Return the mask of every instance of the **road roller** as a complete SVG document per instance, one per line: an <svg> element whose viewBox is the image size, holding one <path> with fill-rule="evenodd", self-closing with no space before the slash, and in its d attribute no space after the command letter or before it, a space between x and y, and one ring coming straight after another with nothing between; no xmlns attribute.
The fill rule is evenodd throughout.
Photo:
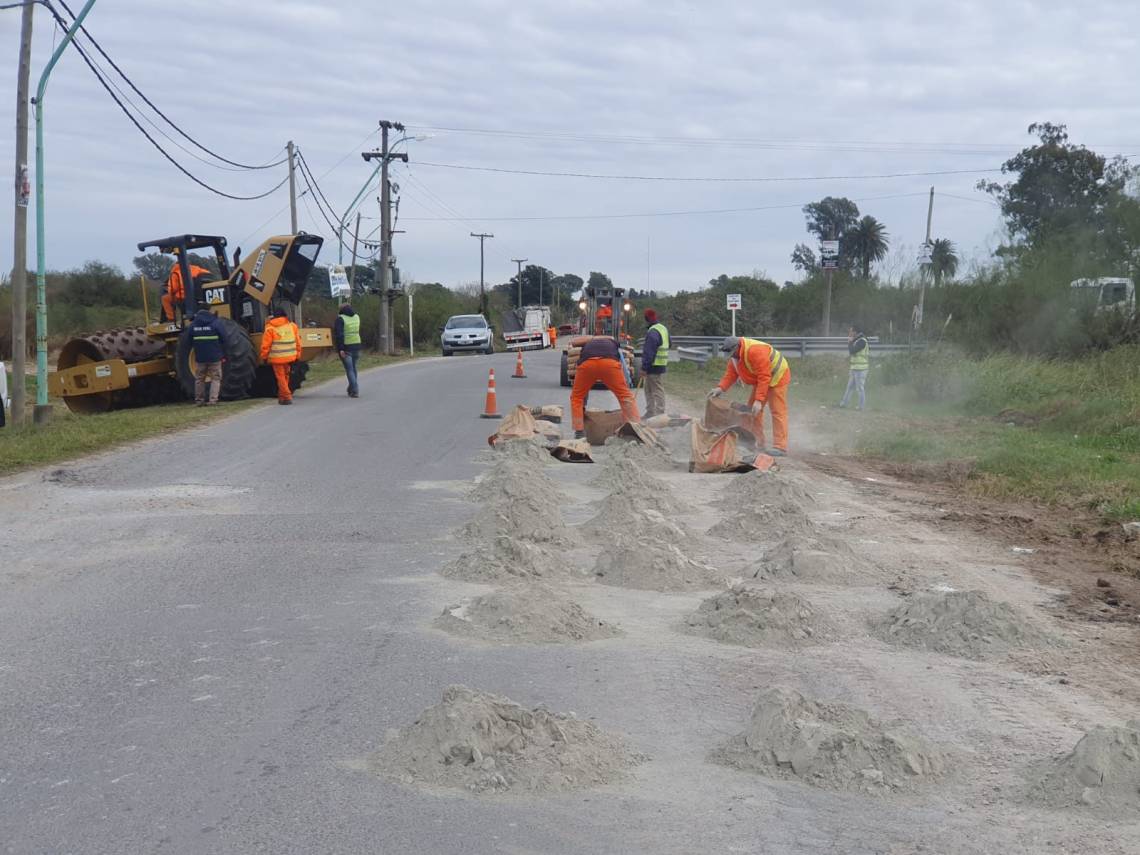
<svg viewBox="0 0 1140 855"><path fill-rule="evenodd" d="M231 268L224 236L184 234L136 244L140 252L156 251L173 257L172 277L180 273L183 293L180 301L169 303L174 317L168 316L164 308L158 321L151 320L147 302L148 279L142 277L144 326L99 332L68 341L60 352L56 371L49 376L49 393L62 398L72 412L90 414L193 398L195 367L190 326L194 314L203 307L220 318L225 329L227 355L219 398L225 400L276 395L276 383L271 367L259 360L260 340L269 318L280 309L294 319L324 238L302 232L269 238L242 260L237 250ZM295 390L304 382L310 359L332 348L332 334L329 328L301 327L302 357L292 368L291 384ZM212 258L216 273L191 264L191 253Z"/></svg>

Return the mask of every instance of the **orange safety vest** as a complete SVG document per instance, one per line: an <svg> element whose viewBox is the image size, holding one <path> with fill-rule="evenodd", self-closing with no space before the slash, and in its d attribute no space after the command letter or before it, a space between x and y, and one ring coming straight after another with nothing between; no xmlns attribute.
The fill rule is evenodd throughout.
<svg viewBox="0 0 1140 855"><path fill-rule="evenodd" d="M296 361L299 357L299 330L294 323L285 318L275 318L269 322L262 339L261 352L262 359L272 364L290 363Z"/></svg>
<svg viewBox="0 0 1140 855"><path fill-rule="evenodd" d="M743 338L740 344L739 357L733 357L733 364L742 383L756 387L767 374L769 387L775 387L783 380L789 369L786 358L778 350L768 343L753 339Z"/></svg>
<svg viewBox="0 0 1140 855"><path fill-rule="evenodd" d="M185 297L185 287L182 277L180 264L176 261L175 265L171 270L167 283L167 291L175 300L183 300ZM211 275L209 270L200 266L191 264L190 267L190 272L193 279L197 280L198 277Z"/></svg>

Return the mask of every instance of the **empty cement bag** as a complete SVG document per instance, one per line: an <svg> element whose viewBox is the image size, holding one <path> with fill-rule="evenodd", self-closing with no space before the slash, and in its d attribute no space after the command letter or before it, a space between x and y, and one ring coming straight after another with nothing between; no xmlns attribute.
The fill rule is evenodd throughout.
<svg viewBox="0 0 1140 855"><path fill-rule="evenodd" d="M707 429L718 432L727 428L740 427L746 428L750 427L751 409L745 405L729 401L722 398L709 398L706 402L703 424Z"/></svg>
<svg viewBox="0 0 1140 855"><path fill-rule="evenodd" d="M530 408L531 415L538 419L544 419L555 424L559 424L563 421L564 411L562 406L558 405L544 405Z"/></svg>
<svg viewBox="0 0 1140 855"><path fill-rule="evenodd" d="M604 411L600 410L586 410L584 414L584 423L586 438L590 445L600 446L605 444L606 439L617 434L624 421L621 410Z"/></svg>
<svg viewBox="0 0 1140 855"><path fill-rule="evenodd" d="M697 422L691 422L691 458L689 466L689 472L706 473L745 472L760 469L766 472L775 466L775 459L764 453L755 451L755 442L751 434L738 428L730 428L720 431L714 431Z"/></svg>
<svg viewBox="0 0 1140 855"><path fill-rule="evenodd" d="M518 405L503 418L496 433L488 437L488 444L494 446L501 442L517 439L529 439L543 435L536 423L535 419L531 414L530 408L523 405Z"/></svg>
<svg viewBox="0 0 1140 855"><path fill-rule="evenodd" d="M551 455L556 459L562 462L577 463L594 463L590 450L590 444L585 440L562 440L550 450Z"/></svg>

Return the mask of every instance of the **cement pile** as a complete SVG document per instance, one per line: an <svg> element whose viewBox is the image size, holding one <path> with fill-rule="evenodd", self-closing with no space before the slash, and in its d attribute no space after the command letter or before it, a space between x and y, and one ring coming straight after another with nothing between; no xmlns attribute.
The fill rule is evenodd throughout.
<svg viewBox="0 0 1140 855"><path fill-rule="evenodd" d="M958 657L977 660L1004 655L1014 648L1057 646L1058 640L1037 628L1008 604L994 602L982 591L955 591L916 595L871 626L875 634L889 643L935 651Z"/></svg>
<svg viewBox="0 0 1140 855"><path fill-rule="evenodd" d="M444 566L439 572L446 577L476 583L497 583L541 579L565 573L565 568L554 554L540 545L507 535L500 535L480 541L458 558Z"/></svg>
<svg viewBox="0 0 1140 855"><path fill-rule="evenodd" d="M562 518L560 507L565 500L552 480L534 463L515 460L504 460L477 483L469 497L479 505L475 518L464 527L463 534L470 538L489 540L502 536L542 543L565 543L569 537Z"/></svg>
<svg viewBox="0 0 1140 855"><path fill-rule="evenodd" d="M581 526L584 532L609 544L615 535L623 533L638 539L657 539L676 544L689 540L693 537L676 518L676 512L661 509L643 501L639 497L625 495L619 492L611 494L599 504L597 514Z"/></svg>
<svg viewBox="0 0 1140 855"><path fill-rule="evenodd" d="M791 501L783 501L778 503L762 505L744 505L709 529L708 534L715 537L732 539L748 543L771 542L783 536L792 535L807 537L817 535L817 525L807 517L801 506Z"/></svg>
<svg viewBox="0 0 1140 855"><path fill-rule="evenodd" d="M652 474L643 464L628 456L610 457L600 468L600 472L589 482L593 486L602 488L611 492L618 491L627 493L648 494L654 493L669 494L671 489L664 481Z"/></svg>
<svg viewBox="0 0 1140 855"><path fill-rule="evenodd" d="M808 699L792 689L777 687L766 690L759 698L745 732L714 753L713 760L724 764L769 775L795 778L817 787L864 792L886 792L908 789L943 772L945 763L942 753L923 739L887 728L862 711L842 704L826 704Z"/></svg>
<svg viewBox="0 0 1140 855"><path fill-rule="evenodd" d="M621 635L620 630L588 614L577 604L568 600L545 586L535 585L497 591L445 608L435 622L436 627L457 636L504 643L550 643L591 641Z"/></svg>
<svg viewBox="0 0 1140 855"><path fill-rule="evenodd" d="M444 691L442 701L424 711L414 724L396 731L372 760L372 769L408 784L459 788L478 793L544 793L577 790L606 784L624 777L627 769L642 759L630 753L619 738L606 734L593 725L570 716L552 713L541 707L530 711L506 698L453 685Z"/></svg>
<svg viewBox="0 0 1140 855"><path fill-rule="evenodd" d="M618 437L609 437L605 443L606 457L607 461L614 461L622 459L631 460L653 470L668 470L676 468L670 451L661 447L634 442Z"/></svg>
<svg viewBox="0 0 1140 855"><path fill-rule="evenodd" d="M768 581L783 581L807 583L842 584L855 584L867 582L872 570L870 565L858 558L844 541L824 536L810 537L785 537L766 550L751 571L752 578Z"/></svg>
<svg viewBox="0 0 1140 855"><path fill-rule="evenodd" d="M1050 763L1050 768L1035 787L1034 796L1049 805L1059 807L1082 805L1107 808L1121 815L1135 816L1140 806L1140 720L1130 720L1123 726L1097 727L1085 734L1070 753Z"/></svg>
<svg viewBox="0 0 1140 855"><path fill-rule="evenodd" d="M519 461L545 465L553 461L548 448L547 440L541 436L532 438L505 440L484 451L476 458L477 462L488 463L498 463L502 461Z"/></svg>
<svg viewBox="0 0 1140 855"><path fill-rule="evenodd" d="M751 472L735 476L728 486L722 489L713 505L723 508L735 509L744 506L777 505L793 505L801 509L816 504L816 498L797 482L778 472L756 470Z"/></svg>
<svg viewBox="0 0 1140 855"><path fill-rule="evenodd" d="M725 643L751 647L782 645L796 645L821 641L834 632L828 620L806 600L794 594L786 593L771 594L743 585L737 586L703 601L700 606L686 621L690 631Z"/></svg>
<svg viewBox="0 0 1140 855"><path fill-rule="evenodd" d="M657 592L698 590L723 586L726 578L713 567L691 558L674 545L654 540L639 540L619 535L614 544L604 549L596 561L593 572L599 582L609 585Z"/></svg>
<svg viewBox="0 0 1140 855"><path fill-rule="evenodd" d="M552 459L545 450L541 459L532 457L530 451L509 452L494 452L503 455L497 464L477 480L469 495L471 499L482 502L497 502L516 497L533 498L540 495L549 496L555 501L565 501L556 484L544 471L546 462ZM521 448L536 446L526 441L516 441Z"/></svg>

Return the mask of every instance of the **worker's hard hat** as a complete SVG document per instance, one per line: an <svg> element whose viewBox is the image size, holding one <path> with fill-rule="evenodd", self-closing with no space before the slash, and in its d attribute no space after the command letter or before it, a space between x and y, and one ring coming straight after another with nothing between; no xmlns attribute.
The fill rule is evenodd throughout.
<svg viewBox="0 0 1140 855"><path fill-rule="evenodd" d="M740 339L737 337L729 336L724 338L719 348L722 353L732 353L736 351L739 345Z"/></svg>

